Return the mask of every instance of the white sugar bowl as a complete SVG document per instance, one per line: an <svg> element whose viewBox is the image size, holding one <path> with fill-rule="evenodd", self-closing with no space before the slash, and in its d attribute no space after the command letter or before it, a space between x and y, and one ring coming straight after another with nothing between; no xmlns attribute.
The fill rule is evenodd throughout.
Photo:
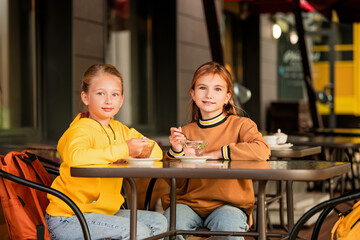
<svg viewBox="0 0 360 240"><path fill-rule="evenodd" d="M279 129L276 131L278 132L272 135L277 137L277 144L285 144L287 141L288 135L284 133L281 132L281 129Z"/></svg>

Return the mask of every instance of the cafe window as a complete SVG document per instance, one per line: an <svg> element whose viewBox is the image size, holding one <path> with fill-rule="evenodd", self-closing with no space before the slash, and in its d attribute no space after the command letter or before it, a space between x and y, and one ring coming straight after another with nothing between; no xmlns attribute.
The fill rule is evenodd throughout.
<svg viewBox="0 0 360 240"><path fill-rule="evenodd" d="M306 92L303 77L303 69L300 50L298 43L298 39L297 32L295 26L295 19L292 13L286 14L276 14L274 17L274 22L279 26L281 30L281 34L278 38L278 58L278 98L281 100L301 100L306 98ZM305 18L304 14L302 18Z"/></svg>
<svg viewBox="0 0 360 240"><path fill-rule="evenodd" d="M353 32L355 27L350 24L344 24L336 22L331 23L327 19L317 12L303 13L303 20L305 31L306 42L308 49L308 56L310 61L314 88L317 93L318 99L318 110L321 115L326 115L330 113L331 100L334 99L335 105L335 114L360 115L360 105L357 100L359 95L355 90L357 85L356 78L358 72L356 67L357 61L355 57L357 42L354 40L356 36ZM292 38L296 31L292 14L277 14L276 19L282 28L283 33L278 40L278 75L279 83L278 87L279 99L286 100L297 100L306 99L306 92L304 84L300 50L297 41L291 42ZM334 87L335 95L331 96L330 70L331 54L330 48L334 47ZM333 36L333 40L331 42L331 36Z"/></svg>
<svg viewBox="0 0 360 240"><path fill-rule="evenodd" d="M37 126L37 102L36 98L37 94L36 87L36 49L35 26L35 0L0 0L0 135L6 134L6 136L19 133L27 133L27 130L34 130Z"/></svg>

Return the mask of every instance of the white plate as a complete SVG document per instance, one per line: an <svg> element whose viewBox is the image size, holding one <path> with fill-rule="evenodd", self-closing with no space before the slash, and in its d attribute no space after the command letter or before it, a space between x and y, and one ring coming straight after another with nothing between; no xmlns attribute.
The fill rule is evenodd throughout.
<svg viewBox="0 0 360 240"><path fill-rule="evenodd" d="M197 162L203 162L210 158L210 156L177 156L175 157L183 161L192 162L196 161Z"/></svg>
<svg viewBox="0 0 360 240"><path fill-rule="evenodd" d="M124 161L125 159L127 163L137 165L141 165L139 164L144 165L151 165L155 162L153 161L160 160L156 158L124 158Z"/></svg>
<svg viewBox="0 0 360 240"><path fill-rule="evenodd" d="M270 145L268 146L272 149L270 150L282 150L289 149L294 145L291 143L284 143L286 144L282 144Z"/></svg>

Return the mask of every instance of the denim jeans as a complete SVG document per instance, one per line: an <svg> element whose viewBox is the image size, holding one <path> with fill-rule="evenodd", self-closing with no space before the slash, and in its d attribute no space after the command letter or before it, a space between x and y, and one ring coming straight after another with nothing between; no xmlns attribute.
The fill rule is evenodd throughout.
<svg viewBox="0 0 360 240"><path fill-rule="evenodd" d="M234 207L230 205L224 205L216 209L205 218L201 218L194 210L187 205L183 204L176 204L176 230L195 230L199 227L205 227L213 231L230 231L245 232L249 230L249 226L247 222L247 216L241 209ZM241 240L245 239L242 237L222 237L221 239ZM168 208L164 214L170 223L170 209ZM186 236L179 235L175 238L179 240L184 240Z"/></svg>
<svg viewBox="0 0 360 240"><path fill-rule="evenodd" d="M117 239L130 239L130 210L120 210L114 215L109 215L97 213L83 213L89 228L91 239L102 239L106 238ZM78 219L75 215L71 217L55 217L45 214L45 220L49 230L51 240L57 239L70 240L83 239L83 233ZM141 239L159 234L165 232L167 229L167 219L162 214L155 212L138 210L137 219L137 239Z"/></svg>

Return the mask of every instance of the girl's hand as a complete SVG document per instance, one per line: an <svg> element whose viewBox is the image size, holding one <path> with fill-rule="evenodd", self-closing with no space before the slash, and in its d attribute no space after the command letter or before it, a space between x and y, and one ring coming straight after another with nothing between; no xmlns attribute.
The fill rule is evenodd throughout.
<svg viewBox="0 0 360 240"><path fill-rule="evenodd" d="M134 158L139 156L142 152L144 148L145 147L149 145L149 141L148 139L144 137L145 138L133 138L129 140L126 141L126 142L128 146L129 152L129 156L134 157Z"/></svg>
<svg viewBox="0 0 360 240"><path fill-rule="evenodd" d="M171 128L170 129L171 135L169 137L169 141L171 145L173 150L176 152L181 152L182 150L182 148L181 141L185 141L186 140L185 136L181 133L182 131L181 127L177 128L173 127Z"/></svg>

